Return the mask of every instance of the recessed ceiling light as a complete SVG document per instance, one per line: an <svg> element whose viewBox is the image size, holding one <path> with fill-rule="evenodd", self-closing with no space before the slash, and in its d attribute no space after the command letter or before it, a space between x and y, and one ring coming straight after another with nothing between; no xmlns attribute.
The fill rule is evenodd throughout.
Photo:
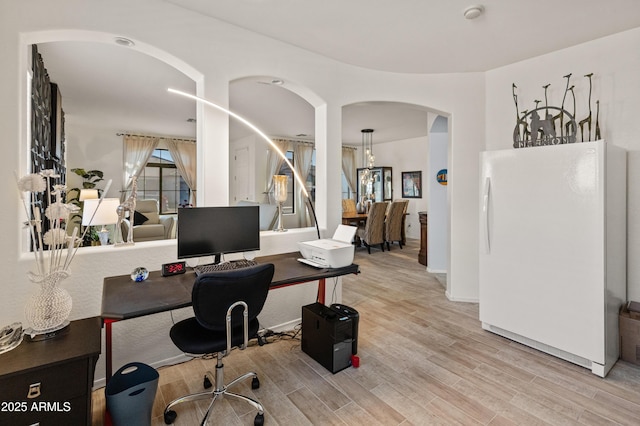
<svg viewBox="0 0 640 426"><path fill-rule="evenodd" d="M135 45L135 43L131 40L127 38L123 37L116 37L114 40L116 44L121 45L119 46L131 47Z"/></svg>
<svg viewBox="0 0 640 426"><path fill-rule="evenodd" d="M468 7L464 10L463 14L466 19L471 20L476 18L480 16L484 11L484 7L481 5L473 5Z"/></svg>

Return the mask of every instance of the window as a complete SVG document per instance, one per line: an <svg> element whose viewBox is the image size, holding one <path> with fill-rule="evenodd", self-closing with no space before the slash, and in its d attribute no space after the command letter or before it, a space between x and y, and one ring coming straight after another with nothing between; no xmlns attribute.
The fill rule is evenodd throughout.
<svg viewBox="0 0 640 426"><path fill-rule="evenodd" d="M306 181L306 187L308 191L310 199L315 203L315 196L316 184L315 186L316 178L315 180L316 172L316 152L314 148L312 155L312 160L310 169Z"/></svg>
<svg viewBox="0 0 640 426"><path fill-rule="evenodd" d="M295 212L294 192L295 186L295 182L292 171L289 167L286 162L283 162L277 174L282 175L288 176L287 200L283 204L282 210L283 214L294 214ZM295 167L294 162L294 158L293 151L286 151L285 155L288 161Z"/></svg>
<svg viewBox="0 0 640 426"><path fill-rule="evenodd" d="M278 175L288 175L288 183L287 200L283 205L283 214L295 214L295 201L296 185L297 183L288 165L284 161L278 173ZM316 159L316 151L314 150L312 154L311 166L306 181L306 188L312 201L315 202L315 179L316 169L315 165ZM295 168L294 159L294 155L293 151L286 151L285 156Z"/></svg>
<svg viewBox="0 0 640 426"><path fill-rule="evenodd" d="M177 208L181 205L187 204L190 197L190 191L188 186L180 175L175 165L170 153L167 149L155 149L138 179L138 199L155 199L159 201L160 214L164 214L177 213Z"/></svg>
<svg viewBox="0 0 640 426"><path fill-rule="evenodd" d="M351 198L353 193L350 188L345 175L343 171L341 174L342 190L342 199Z"/></svg>

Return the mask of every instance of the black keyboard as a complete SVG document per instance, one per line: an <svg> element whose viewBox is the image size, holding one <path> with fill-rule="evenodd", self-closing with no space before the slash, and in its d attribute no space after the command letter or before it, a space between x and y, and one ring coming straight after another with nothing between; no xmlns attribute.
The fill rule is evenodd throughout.
<svg viewBox="0 0 640 426"><path fill-rule="evenodd" d="M193 268L195 272L198 276L205 273L238 269L243 268L254 266L258 264L256 261L252 260L241 259L227 262L223 262L215 264L210 264L198 265Z"/></svg>

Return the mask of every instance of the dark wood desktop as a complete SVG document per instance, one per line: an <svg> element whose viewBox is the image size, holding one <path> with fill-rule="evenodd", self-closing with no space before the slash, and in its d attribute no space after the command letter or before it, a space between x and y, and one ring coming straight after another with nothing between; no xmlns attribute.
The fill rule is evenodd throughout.
<svg viewBox="0 0 640 426"><path fill-rule="evenodd" d="M106 277L103 282L102 311L101 317L105 326L105 338L106 378L107 382L112 374L112 322L129 319L191 306L191 290L196 277L194 271L190 270L183 274L163 277L160 271L151 271L147 280L140 282L134 282L129 275ZM301 256L299 252L293 252L256 258L257 263L273 263L275 267L274 275L270 289L275 289L319 280L317 301L325 304L325 279L329 278L359 273L359 267L355 264L340 268L332 268L318 269L299 262L295 259Z"/></svg>

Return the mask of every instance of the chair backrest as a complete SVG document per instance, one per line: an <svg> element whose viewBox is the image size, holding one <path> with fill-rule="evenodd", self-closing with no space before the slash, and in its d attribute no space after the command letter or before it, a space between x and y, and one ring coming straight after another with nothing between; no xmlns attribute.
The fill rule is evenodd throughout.
<svg viewBox="0 0 640 426"><path fill-rule="evenodd" d="M356 205L355 200L348 198L346 199L342 199L342 211L345 213L355 213L356 211Z"/></svg>
<svg viewBox="0 0 640 426"><path fill-rule="evenodd" d="M216 331L224 331L226 327L226 314L229 307L237 301L244 301L248 306L248 320L252 321L258 316L264 305L274 273L274 264L268 263L245 268L207 273L197 277L192 290L192 299L195 316L200 325L208 329ZM232 325L234 329L241 327L243 323L241 307L237 307L232 313Z"/></svg>
<svg viewBox="0 0 640 426"><path fill-rule="evenodd" d="M363 238L368 245L384 243L384 223L388 202L373 202L370 208L365 226L364 234Z"/></svg>
<svg viewBox="0 0 640 426"><path fill-rule="evenodd" d="M136 210L141 212L144 213L149 212L153 212L157 213L159 212L158 201L154 199L144 199L140 200L137 200L136 205Z"/></svg>
<svg viewBox="0 0 640 426"><path fill-rule="evenodd" d="M398 200L391 203L385 223L385 237L387 241L400 241L402 238L402 230L403 218L408 202L407 200Z"/></svg>

